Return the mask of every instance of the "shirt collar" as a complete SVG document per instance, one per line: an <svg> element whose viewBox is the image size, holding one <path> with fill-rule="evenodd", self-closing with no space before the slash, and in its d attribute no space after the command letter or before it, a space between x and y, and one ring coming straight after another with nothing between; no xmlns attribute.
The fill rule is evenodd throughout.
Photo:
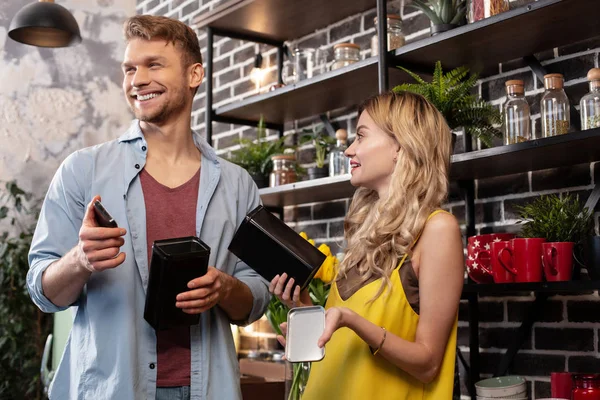
<svg viewBox="0 0 600 400"><path fill-rule="evenodd" d="M216 164L219 163L217 155L215 151L201 135L195 131L191 130L195 144L202 154L205 157ZM118 143L125 142L130 142L139 139L145 140L144 136L139 124L140 120L134 119L125 133L118 138Z"/></svg>

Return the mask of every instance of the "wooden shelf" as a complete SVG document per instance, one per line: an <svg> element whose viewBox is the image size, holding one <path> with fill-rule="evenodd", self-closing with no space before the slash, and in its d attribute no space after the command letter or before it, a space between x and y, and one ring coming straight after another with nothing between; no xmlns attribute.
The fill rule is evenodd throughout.
<svg viewBox="0 0 600 400"><path fill-rule="evenodd" d="M355 189L350 183L350 175L342 175L344 176L330 177L298 182L275 187L264 188L259 190L263 205L271 207L283 207L283 206L326 201L351 197Z"/></svg>
<svg viewBox="0 0 600 400"><path fill-rule="evenodd" d="M498 73L498 63L520 58L557 47L588 39L600 35L600 25L597 21L598 0L541 0L534 3L470 24L445 32L441 34L411 43L396 50L394 54L394 64L417 70L431 71L436 61L441 61L445 70L465 65L484 76Z"/></svg>
<svg viewBox="0 0 600 400"><path fill-rule="evenodd" d="M518 144L501 146L488 149L453 155L450 170L450 180L464 180L477 179L572 165L600 160L600 128L579 132L574 132L559 136L534 140ZM271 188L259 189L264 205L275 207L280 207L305 203L327 201L351 197L355 189L350 183L350 175L326 178L300 182Z"/></svg>
<svg viewBox="0 0 600 400"><path fill-rule="evenodd" d="M215 120L222 117L259 121L261 113L267 122L280 124L291 121L321 114L330 110L357 105L370 96L377 94L378 84L377 57L371 57L346 67L324 73L315 77L262 94L256 95L215 109ZM408 80L408 75L397 69L390 69L390 82L392 86Z"/></svg>
<svg viewBox="0 0 600 400"><path fill-rule="evenodd" d="M464 180L484 178L572 165L600 160L600 128L577 132L573 132L563 135L535 140L511 145L500 146L488 149L453 155L450 173L451 180Z"/></svg>
<svg viewBox="0 0 600 400"><path fill-rule="evenodd" d="M565 281L561 282L539 282L517 283L507 283L499 284L495 283L483 284L465 284L463 290L463 294L476 293L480 295L493 294L505 294L523 292L548 293L550 294L569 293L574 293L598 290L600 289L600 281Z"/></svg>
<svg viewBox="0 0 600 400"><path fill-rule="evenodd" d="M436 61L441 60L444 70L464 65L483 75L497 73L499 63L600 35L600 26L597 22L597 0L541 0L527 6L518 8L444 33L405 45L391 54L390 65L401 65L427 76L431 72ZM305 81L223 106L215 110L215 118L224 117L258 121L262 113L267 122L281 124L288 121L310 117L334 109L356 105L377 92L377 58L373 57L341 69L331 71ZM396 68L389 68L390 87L414 80Z"/></svg>
<svg viewBox="0 0 600 400"><path fill-rule="evenodd" d="M199 15L193 22L195 26L199 28L210 27L276 41L283 41L298 38L309 34L320 28L324 28L342 20L346 17L360 13L376 7L376 0L235 0L231 0L211 11Z"/></svg>

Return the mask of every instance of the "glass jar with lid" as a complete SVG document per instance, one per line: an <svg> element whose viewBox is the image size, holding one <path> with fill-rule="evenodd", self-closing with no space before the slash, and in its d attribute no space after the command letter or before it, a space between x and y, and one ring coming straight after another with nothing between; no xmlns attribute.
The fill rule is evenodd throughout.
<svg viewBox="0 0 600 400"><path fill-rule="evenodd" d="M564 79L562 74L548 74L544 76L545 92L541 99L540 104L541 108L542 128L543 137L547 137L565 134L569 131L570 123L570 106L569 101L564 90Z"/></svg>
<svg viewBox="0 0 600 400"><path fill-rule="evenodd" d="M296 166L296 158L294 154L276 154L271 157L273 164L273 169L270 175L269 186L273 187L290 183L293 183L297 181Z"/></svg>
<svg viewBox="0 0 600 400"><path fill-rule="evenodd" d="M573 386L571 398L573 400L600 400L600 374L574 374L573 377Z"/></svg>
<svg viewBox="0 0 600 400"><path fill-rule="evenodd" d="M593 68L588 72L587 76L589 83L589 93L582 97L580 104L581 126L583 130L591 129L600 127L600 68Z"/></svg>
<svg viewBox="0 0 600 400"><path fill-rule="evenodd" d="M387 47L388 51L390 51L402 47L405 43L405 37L402 31L402 25L401 16L394 14L387 14ZM376 31L375 35L371 38L371 56L378 56L379 45L378 32L377 17L374 18L374 23Z"/></svg>
<svg viewBox="0 0 600 400"><path fill-rule="evenodd" d="M504 144L507 145L526 141L531 139L531 134L530 129L531 125L530 118L530 107L525 97L524 88L524 82L521 80L510 80L505 83L506 86L507 98L503 108L504 120Z"/></svg>
<svg viewBox="0 0 600 400"><path fill-rule="evenodd" d="M333 70L347 66L360 61L360 46L356 44L352 43L339 43L334 46L334 62L331 67L331 70Z"/></svg>

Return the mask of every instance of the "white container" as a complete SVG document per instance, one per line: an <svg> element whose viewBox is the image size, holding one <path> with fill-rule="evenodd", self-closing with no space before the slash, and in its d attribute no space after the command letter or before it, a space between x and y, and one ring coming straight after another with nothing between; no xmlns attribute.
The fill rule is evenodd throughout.
<svg viewBox="0 0 600 400"><path fill-rule="evenodd" d="M501 376L503 377L498 377L481 380L475 384L477 396L497 399L499 398L515 400L521 398L526 397L526 382L524 378L517 376Z"/></svg>

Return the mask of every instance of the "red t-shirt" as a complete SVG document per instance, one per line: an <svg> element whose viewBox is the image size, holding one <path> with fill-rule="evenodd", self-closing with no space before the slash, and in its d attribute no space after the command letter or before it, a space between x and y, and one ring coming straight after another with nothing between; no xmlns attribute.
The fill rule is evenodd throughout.
<svg viewBox="0 0 600 400"><path fill-rule="evenodd" d="M200 170L187 182L176 188L170 188L159 183L143 169L140 174L146 211L146 227L148 254L148 260L151 260L152 244L157 240L196 235L196 211L199 186ZM190 334L190 327L179 327L163 331L157 331L157 387L189 386L191 369Z"/></svg>

